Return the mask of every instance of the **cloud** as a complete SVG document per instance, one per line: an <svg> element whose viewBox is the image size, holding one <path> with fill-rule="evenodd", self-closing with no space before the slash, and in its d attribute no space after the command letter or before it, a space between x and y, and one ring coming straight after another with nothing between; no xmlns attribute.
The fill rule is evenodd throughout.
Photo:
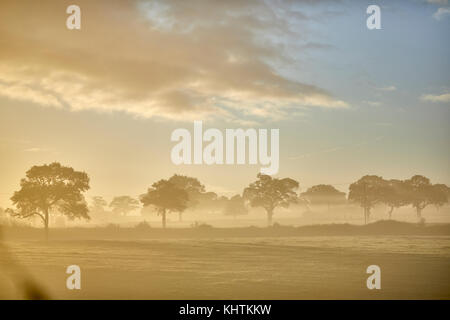
<svg viewBox="0 0 450 320"><path fill-rule="evenodd" d="M365 103L371 106L377 107L382 105L382 103L377 101L362 101Z"/></svg>
<svg viewBox="0 0 450 320"><path fill-rule="evenodd" d="M440 20L444 18L449 15L450 15L450 7L440 7L442 8L438 8L438 9L433 15L433 16L436 20Z"/></svg>
<svg viewBox="0 0 450 320"><path fill-rule="evenodd" d="M424 95L421 96L421 100L436 103L449 103L450 101L450 93L443 93L445 94L438 95L434 95L430 94Z"/></svg>
<svg viewBox="0 0 450 320"><path fill-rule="evenodd" d="M294 33L299 39L306 37L290 27L290 22L306 23L307 17L290 8L293 4L281 1L277 9L262 1L148 1L77 1L82 13L81 30L68 30L65 25L67 3L63 1L22 1L6 0L0 3L0 95L14 99L30 101L43 106L104 112L122 111L139 117L181 120L206 119L220 117L237 122L248 116L258 119L286 118L286 109L311 107L334 108L346 108L349 104L334 97L323 88L289 79L277 73L270 61L289 64L290 60L276 44L275 39Z"/></svg>
<svg viewBox="0 0 450 320"><path fill-rule="evenodd" d="M381 87L376 89L383 91L395 91L397 90L396 86L394 86L390 85L392 86Z"/></svg>

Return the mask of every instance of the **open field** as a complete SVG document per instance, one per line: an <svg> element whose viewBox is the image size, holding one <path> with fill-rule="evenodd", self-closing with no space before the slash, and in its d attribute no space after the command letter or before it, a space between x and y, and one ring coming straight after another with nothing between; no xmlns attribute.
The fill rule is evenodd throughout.
<svg viewBox="0 0 450 320"><path fill-rule="evenodd" d="M450 299L450 235L386 235L378 234L285 236L281 235L251 236L224 236L209 230L209 236L194 237L168 229L169 236L156 239L126 239L117 235L102 239L81 240L75 238L75 230L66 230L67 238L62 231L53 230L54 239L48 242L20 237L6 239L4 243L16 261L26 269L51 298L62 299L392 299ZM66 267L74 264L80 266L82 273L82 289L70 291L66 287ZM382 290L367 290L366 285L366 267L373 264L380 265ZM0 259L6 265L5 255ZM146 232L151 234L157 229Z"/></svg>

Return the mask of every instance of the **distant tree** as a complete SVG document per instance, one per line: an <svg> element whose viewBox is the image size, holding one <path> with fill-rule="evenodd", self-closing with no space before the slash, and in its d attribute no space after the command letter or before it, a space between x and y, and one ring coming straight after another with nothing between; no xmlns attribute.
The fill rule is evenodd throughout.
<svg viewBox="0 0 450 320"><path fill-rule="evenodd" d="M181 175L176 174L170 177L168 181L173 184L178 188L186 191L188 195L188 199L187 206L188 208L192 208L196 207L199 203L205 190L205 187L197 178ZM179 217L179 221L182 221L182 216L183 210L178 212Z"/></svg>
<svg viewBox="0 0 450 320"><path fill-rule="evenodd" d="M436 190L440 190L439 194L440 193L447 195L445 197L441 196L434 202L435 207L439 210L439 208L443 206L448 203L449 203L450 197L450 189L447 185L443 184L435 184L434 187Z"/></svg>
<svg viewBox="0 0 450 320"><path fill-rule="evenodd" d="M141 209L140 211L141 215L141 216L145 217L149 216L154 213L154 208L151 206L146 206L144 205Z"/></svg>
<svg viewBox="0 0 450 320"><path fill-rule="evenodd" d="M129 196L117 196L119 197L114 197L109 206L111 207L113 212L125 216L132 211L138 208L139 208L139 201Z"/></svg>
<svg viewBox="0 0 450 320"><path fill-rule="evenodd" d="M151 188L148 189L147 193L141 196L140 200L144 206L152 205L156 207L158 214L162 216L162 225L164 229L166 226L166 214L169 212L180 212L184 211L187 207L188 199L188 193L167 180L161 180L154 183Z"/></svg>
<svg viewBox="0 0 450 320"><path fill-rule="evenodd" d="M446 192L441 185L433 185L428 178L420 175L416 175L411 178L405 181L406 184L409 189L409 200L412 205L416 210L417 216L420 220L422 217L422 211L426 206L431 205L435 205L440 206L448 202L448 196Z"/></svg>
<svg viewBox="0 0 450 320"><path fill-rule="evenodd" d="M267 213L268 225L272 225L272 218L274 213L274 209L278 207L288 207L292 203L297 203L298 197L295 190L299 187L298 181L288 178L280 179L270 177L272 176L261 174L257 175L258 180L250 184L249 187L245 188L243 194L243 198L250 203L251 207L261 207L265 209Z"/></svg>
<svg viewBox="0 0 450 320"><path fill-rule="evenodd" d="M381 202L387 205L389 209L388 214L390 219L392 218L392 214L395 208L399 208L409 204L409 189L405 182L401 180L392 179L385 181L385 188L382 194Z"/></svg>
<svg viewBox="0 0 450 320"><path fill-rule="evenodd" d="M384 197L386 190L386 185L385 180L381 177L373 175L366 175L361 178L356 182L350 185L349 190L348 200L354 202L359 203L364 210L364 221L366 225L370 219L370 212L373 207L377 204L381 202Z"/></svg>
<svg viewBox="0 0 450 320"><path fill-rule="evenodd" d="M225 206L223 211L224 215L234 216L232 217L236 219L236 216L248 214L248 210L246 206L245 207L245 202L242 196L238 195L235 195L228 200L226 205Z"/></svg>
<svg viewBox="0 0 450 320"><path fill-rule="evenodd" d="M327 205L329 210L331 205L342 204L346 202L346 197L345 192L341 192L331 185L319 184L321 185L316 185L311 187L305 192L301 193L301 197L308 200L308 204L315 205Z"/></svg>
<svg viewBox="0 0 450 320"><path fill-rule="evenodd" d="M5 222L6 218L7 218L7 214L3 208L1 206L0 208L0 224Z"/></svg>
<svg viewBox="0 0 450 320"><path fill-rule="evenodd" d="M90 210L96 212L104 212L107 205L106 199L105 201L102 196L93 196L92 198Z"/></svg>
<svg viewBox="0 0 450 320"><path fill-rule="evenodd" d="M105 207L109 205L108 204L101 196L95 196L91 198L91 203L89 207L89 212L93 220L102 220L106 218L108 213L110 213L105 210Z"/></svg>
<svg viewBox="0 0 450 320"><path fill-rule="evenodd" d="M20 183L21 189L15 192L11 199L16 209L8 209L13 217L26 218L37 216L41 218L44 224L46 236L48 240L49 214L58 212L66 216L70 219L81 218L89 219L87 204L82 193L89 189L89 178L87 174L83 172L76 171L72 168L63 166L55 162L48 165L34 166L26 172L26 176Z"/></svg>
<svg viewBox="0 0 450 320"><path fill-rule="evenodd" d="M201 192L197 197L197 203L195 206L196 209L206 211L217 211L222 208L219 203L218 201L219 199L218 195L214 192Z"/></svg>

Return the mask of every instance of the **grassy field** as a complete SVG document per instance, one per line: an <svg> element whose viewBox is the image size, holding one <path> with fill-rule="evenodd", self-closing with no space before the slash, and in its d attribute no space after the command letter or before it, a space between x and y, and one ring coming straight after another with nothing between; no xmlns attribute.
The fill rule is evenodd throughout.
<svg viewBox="0 0 450 320"><path fill-rule="evenodd" d="M20 237L6 239L3 243L18 264L24 267L51 298L58 299L393 299L450 299L450 235L426 235L422 234L396 235L389 234L317 235L305 234L301 236L277 234L241 237L239 233L233 232L227 236L208 230L209 234L194 237L180 231L167 230L171 237L129 239L116 235L102 239L80 240L75 230L66 230L66 238L61 229L59 233L52 232L54 239L48 242ZM80 266L82 274L82 290L66 290L66 267L74 264ZM368 290L366 286L366 267L374 264L381 267L381 290ZM4 265L8 262L4 254L0 259ZM262 234L269 229L260 229ZM154 230L146 232L154 235Z"/></svg>

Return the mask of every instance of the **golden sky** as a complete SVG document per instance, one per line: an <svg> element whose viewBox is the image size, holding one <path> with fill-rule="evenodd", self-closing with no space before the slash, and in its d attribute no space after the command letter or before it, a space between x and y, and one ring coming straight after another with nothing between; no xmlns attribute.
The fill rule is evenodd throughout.
<svg viewBox="0 0 450 320"><path fill-rule="evenodd" d="M390 178L407 178L416 173L427 175L435 182L449 183L449 111L450 97L448 29L449 21L445 14L448 2L419 1L396 4L381 0L384 30L368 31L365 25L365 1L238 1L18 1L2 0L0 6L0 205L4 206L26 171L32 165L57 161L88 173L91 177L93 195L139 194L156 180L177 173L194 175L214 191L231 194L242 190L256 175L260 166L174 166L170 161L170 131L180 127L191 129L193 120L203 120L208 127L227 128L250 127L280 129L280 176L292 176L305 187L317 183L333 183L344 192L350 182L365 174L377 174ZM68 30L65 24L67 17L66 9L72 3L81 7L81 30Z"/></svg>

